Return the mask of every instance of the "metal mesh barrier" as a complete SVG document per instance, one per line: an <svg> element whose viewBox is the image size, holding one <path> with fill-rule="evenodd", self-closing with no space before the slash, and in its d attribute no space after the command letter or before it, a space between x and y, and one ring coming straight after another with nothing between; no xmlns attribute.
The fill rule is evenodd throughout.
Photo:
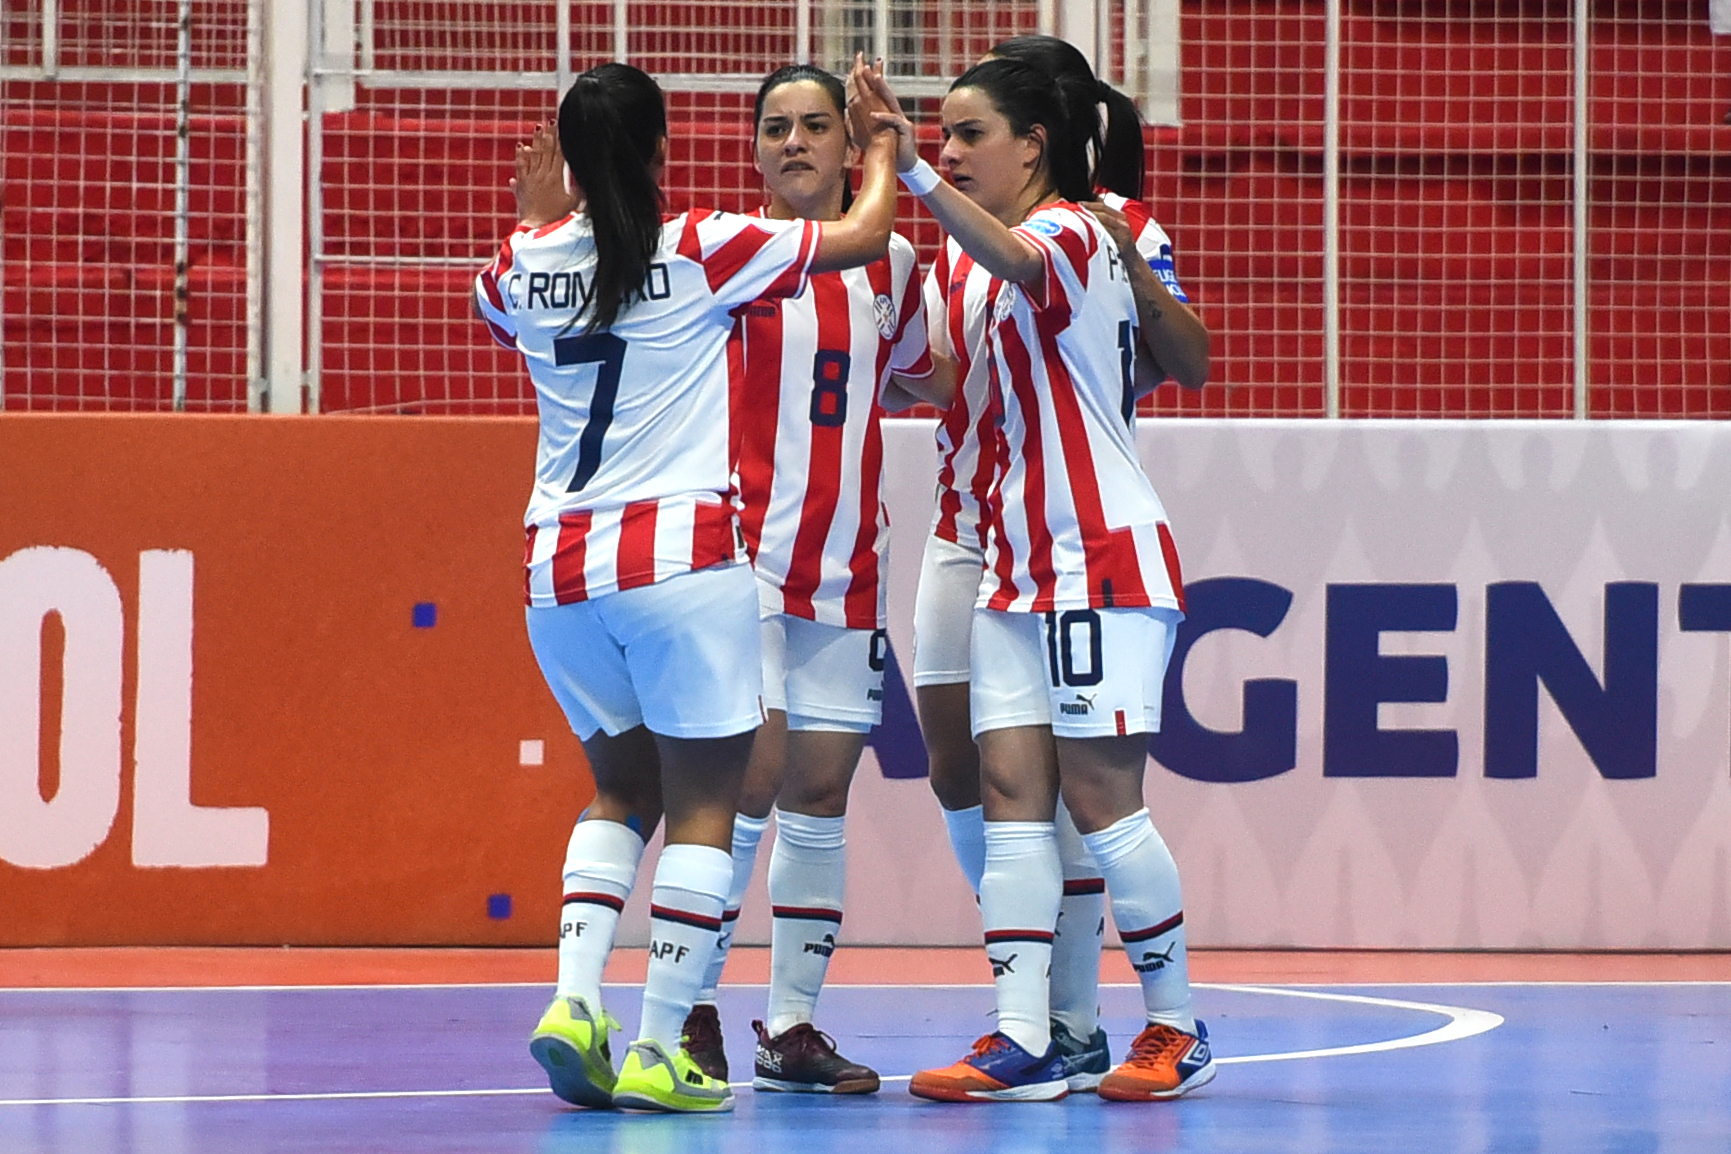
<svg viewBox="0 0 1731 1154"><path fill-rule="evenodd" d="M1100 0L1090 7L1029 0L757 0L747 3L562 3L552 0L322 0L312 22L306 151L306 396L321 411L525 413L532 404L519 365L485 341L468 314L468 281L511 225L510 152L578 71L622 57L654 73L670 94L669 207L752 208L763 196L750 162L750 96L766 71L799 58L840 70L855 51L886 55L935 157L937 102L950 79L1007 35L1057 29L1084 46L1149 115L1150 201L1175 242L1180 276L1214 335L1214 380L1199 395L1164 386L1143 407L1151 413L1279 416L1686 416L1731 415L1731 37L1710 32L1705 0L1229 0ZM258 122L258 0L4 0L0 69L5 152L3 401L7 408L241 409L260 382ZM932 220L905 197L900 226L929 261L940 236Z"/></svg>
<svg viewBox="0 0 1731 1154"><path fill-rule="evenodd" d="M7 0L0 62L0 135L4 156L4 358L0 365L0 399L6 409L234 410L246 408L249 353L246 208L248 0L140 3L130 0L74 0L54 6L29 6Z"/></svg>

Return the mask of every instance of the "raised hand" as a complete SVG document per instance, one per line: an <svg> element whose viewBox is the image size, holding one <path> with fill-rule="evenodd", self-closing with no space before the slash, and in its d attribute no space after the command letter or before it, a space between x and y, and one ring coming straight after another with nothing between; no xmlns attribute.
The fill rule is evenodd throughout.
<svg viewBox="0 0 1731 1154"><path fill-rule="evenodd" d="M879 107L872 96L863 90L861 75L863 68L863 55L858 53L845 81L846 99L845 113L850 140L854 147L863 152L879 130L870 117L872 112Z"/></svg>
<svg viewBox="0 0 1731 1154"><path fill-rule="evenodd" d="M536 125L529 143L517 145L515 157L515 175L509 182L517 201L519 221L536 228L558 220L574 212L578 199L566 188L564 159L560 150L556 131L550 123Z"/></svg>
<svg viewBox="0 0 1731 1154"><path fill-rule="evenodd" d="M871 66L866 66L862 57L856 57L854 80L861 92L863 103L870 116L875 130L894 130L897 134L897 170L903 172L913 168L919 159L913 125L904 113L895 94L886 80L881 57Z"/></svg>

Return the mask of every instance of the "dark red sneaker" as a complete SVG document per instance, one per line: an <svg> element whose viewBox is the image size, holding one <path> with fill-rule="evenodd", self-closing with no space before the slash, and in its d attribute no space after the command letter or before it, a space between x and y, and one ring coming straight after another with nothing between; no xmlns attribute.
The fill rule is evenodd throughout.
<svg viewBox="0 0 1731 1154"><path fill-rule="evenodd" d="M725 1083L728 1079L728 1066L717 1008L714 1004L699 1003L693 1006L683 1026L684 1047L688 1055L705 1075Z"/></svg>
<svg viewBox="0 0 1731 1154"><path fill-rule="evenodd" d="M879 1075L871 1069L840 1056L831 1037L806 1023L797 1024L772 1040L761 1021L753 1021L758 1038L753 1085L755 1090L810 1093L857 1094L875 1093L879 1088Z"/></svg>

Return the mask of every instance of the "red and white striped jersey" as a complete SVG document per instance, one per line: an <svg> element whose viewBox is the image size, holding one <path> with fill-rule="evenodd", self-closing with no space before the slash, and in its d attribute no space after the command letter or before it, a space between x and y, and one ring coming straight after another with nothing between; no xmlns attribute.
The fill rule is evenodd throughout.
<svg viewBox="0 0 1731 1154"><path fill-rule="evenodd" d="M797 297L753 302L738 312L731 358L736 485L744 540L770 610L846 628L875 629L886 626L888 515L880 497L883 455L880 392L892 373L919 379L933 373L914 248L905 238L892 233L888 255L868 266L811 276L807 289Z"/></svg>
<svg viewBox="0 0 1731 1154"><path fill-rule="evenodd" d="M1001 283L974 263L955 240L947 238L926 280L924 294L933 350L953 359L956 378L955 398L938 423L936 433L939 461L934 535L984 553L986 542L985 509L994 473L994 441L990 411L990 360L983 347L990 320L990 302Z"/></svg>
<svg viewBox="0 0 1731 1154"><path fill-rule="evenodd" d="M522 353L536 391L540 428L534 490L525 516L528 601L535 606L566 604L665 579L679 573L741 560L729 485L727 342L733 327L732 309L752 300L796 294L804 288L822 225L804 220L775 221L693 209L666 222L644 285L608 331L585 332L580 312L591 293L596 260L591 221L581 213L534 230L521 226L507 238L495 262L478 275L474 298L494 339Z"/></svg>
<svg viewBox="0 0 1731 1154"><path fill-rule="evenodd" d="M978 607L1027 612L1110 607L1183 607L1178 558L1162 505L1136 455L1133 431L1133 363L1137 338L1135 301L1115 244L1097 220L1078 205L1061 201L1042 206L1013 231L1045 256L1045 270L1037 282L1000 284L991 296L992 322L988 333L995 474L988 500L989 542Z"/></svg>
<svg viewBox="0 0 1731 1154"><path fill-rule="evenodd" d="M954 403L939 422L936 436L940 460L934 535L984 552L986 541L984 507L995 469L992 429L989 418L990 380L989 359L983 355L991 304L1001 282L975 265L954 240L947 240L925 282L925 299L933 349L954 359L958 381ZM1144 202L1101 191L1100 200L1124 213L1135 231L1138 250L1175 299L1188 301L1175 275L1171 241Z"/></svg>

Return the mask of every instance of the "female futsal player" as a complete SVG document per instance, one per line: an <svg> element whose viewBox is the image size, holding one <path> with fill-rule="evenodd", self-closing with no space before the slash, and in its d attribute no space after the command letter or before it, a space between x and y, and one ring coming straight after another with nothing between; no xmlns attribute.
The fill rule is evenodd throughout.
<svg viewBox="0 0 1731 1154"><path fill-rule="evenodd" d="M1162 678L1182 604L1177 556L1160 502L1137 460L1124 409L1134 393L1138 308L1115 241L1081 203L1092 195L1084 140L1074 138L1057 86L1037 69L1008 59L985 61L957 79L943 105L944 162L951 186L917 158L910 124L896 111L876 115L899 131L898 170L967 258L947 271L946 325L983 325L991 381L983 491L988 553L970 636L970 713L979 751L986 854L980 896L988 953L996 979L999 1027L959 1063L913 1076L912 1093L941 1100L1048 1100L1068 1093L1066 1064L1049 1035L1047 972L1062 892L1062 875L1053 820L1060 792L1111 894L1115 919L1142 981L1148 1021L1125 1062L1099 1083L1102 1097L1132 1099L1178 1096L1214 1076L1205 1033L1191 1015L1177 874L1141 800L1146 734L1158 728ZM895 101L881 75L866 77L887 105Z"/></svg>
<svg viewBox="0 0 1731 1154"><path fill-rule="evenodd" d="M767 1024L758 1021L754 1087L762 1090L868 1094L880 1086L876 1072L840 1057L828 1036L812 1027L813 1012L841 927L846 876L843 827L848 793L867 733L881 719L888 522L879 494L882 475L881 392L896 383L932 396L932 373L914 248L892 233L887 257L861 268L815 275L799 296L754 302L739 312L733 354L733 427L742 531L760 592L766 721L758 733L733 829L733 881L719 948L685 1029L688 1051L714 1078L725 1079L727 1066L713 997L772 804L777 828L768 876L773 925ZM755 103L755 163L770 196L763 217L836 221L847 207L854 150L847 135L843 83L822 69L796 64L774 72L761 84Z"/></svg>
<svg viewBox="0 0 1731 1154"><path fill-rule="evenodd" d="M976 892L984 865L983 819L980 806L978 751L971 736L967 694L969 625L986 552L979 527L977 483L990 476L979 470L979 423L988 399L989 360L983 356L984 324L962 332L951 315L933 331L938 348L954 334L958 361L971 368L938 433L945 470L940 482L940 514L927 545L916 604L915 686L932 779L959 863ZM1201 387L1208 373L1208 333L1188 307L1174 271L1171 242L1140 198L1145 173L1141 125L1132 101L1096 77L1078 48L1053 36L1022 36L998 44L986 58L1013 59L1031 65L1054 79L1063 98L1072 137L1093 142L1095 200L1087 205L1116 239L1136 296L1140 321L1136 395L1140 396L1168 374L1187 387ZM1065 884L1051 962L1052 1039L1066 1059L1071 1090L1093 1090L1110 1067L1106 1036L1097 1024L1098 974L1104 910L1104 885L1061 801L1055 818ZM928 284L928 297L951 278L942 260ZM941 315L941 298L932 304L934 316Z"/></svg>
<svg viewBox="0 0 1731 1154"><path fill-rule="evenodd" d="M655 81L634 67L611 63L581 75L560 104L557 139L541 128L516 159L520 223L476 284L477 307L496 339L522 353L536 389L540 426L535 485L527 513L527 630L541 670L585 748L598 793L571 836L565 865L558 993L534 1032L530 1048L559 1096L575 1104L681 1111L726 1111L733 1102L727 1084L704 1075L681 1046L681 1030L710 959L731 881L731 825L761 703L756 584L738 554L729 489L726 346L732 306L800 291L811 273L868 264L885 256L894 211L893 138L865 140L865 179L853 211L835 223L755 219L696 210L663 221L659 180L667 154L665 106ZM599 980L648 832L664 812L668 842L653 876L650 959L640 1033L615 1076Z"/></svg>

